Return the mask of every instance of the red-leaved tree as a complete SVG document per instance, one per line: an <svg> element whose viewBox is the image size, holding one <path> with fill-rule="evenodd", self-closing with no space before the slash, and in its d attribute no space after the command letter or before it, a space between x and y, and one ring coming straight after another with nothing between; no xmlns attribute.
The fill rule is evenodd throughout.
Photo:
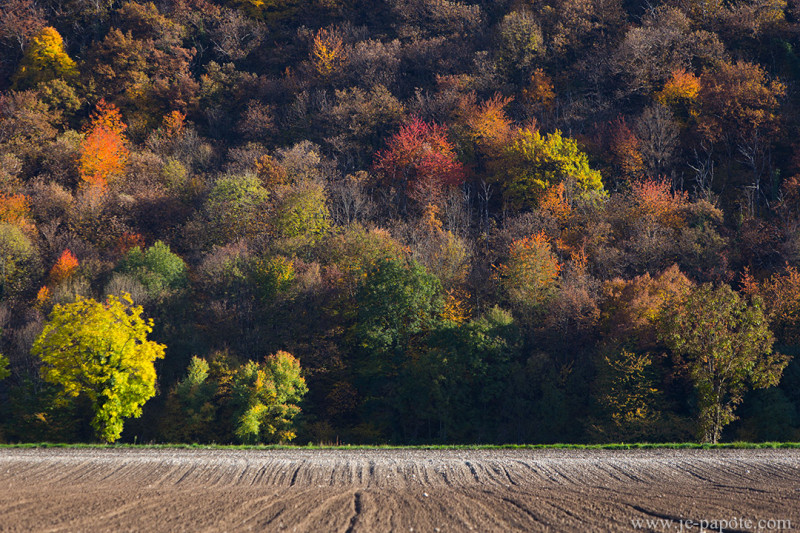
<svg viewBox="0 0 800 533"><path fill-rule="evenodd" d="M439 202L447 188L463 184L467 171L458 160L453 146L447 138L447 131L445 127L415 118L390 139L386 149L377 153L374 168L384 179L385 183L395 187L400 195L403 208L407 197L423 205Z"/></svg>

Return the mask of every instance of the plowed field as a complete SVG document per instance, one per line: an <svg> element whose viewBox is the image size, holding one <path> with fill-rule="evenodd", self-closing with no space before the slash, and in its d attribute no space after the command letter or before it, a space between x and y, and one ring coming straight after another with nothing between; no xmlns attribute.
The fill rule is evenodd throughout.
<svg viewBox="0 0 800 533"><path fill-rule="evenodd" d="M122 449L0 449L0 531L320 531L357 532L389 531L418 532L485 531L680 531L680 520L691 522L683 531L700 531L700 524L737 520L736 527L723 527L726 531L787 530L789 520L794 529L800 528L800 451L786 450L469 450L447 451L397 450L301 450L255 451Z"/></svg>

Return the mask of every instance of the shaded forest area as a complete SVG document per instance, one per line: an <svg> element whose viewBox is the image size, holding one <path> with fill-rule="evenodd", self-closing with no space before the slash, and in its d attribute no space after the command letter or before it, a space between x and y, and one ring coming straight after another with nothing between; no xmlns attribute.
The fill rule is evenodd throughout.
<svg viewBox="0 0 800 533"><path fill-rule="evenodd" d="M165 0L150 2L105 0L3 0L0 4L0 409L3 440L244 442L467 443L800 439L800 295L800 148L798 103L800 6L796 0L481 0Z"/></svg>

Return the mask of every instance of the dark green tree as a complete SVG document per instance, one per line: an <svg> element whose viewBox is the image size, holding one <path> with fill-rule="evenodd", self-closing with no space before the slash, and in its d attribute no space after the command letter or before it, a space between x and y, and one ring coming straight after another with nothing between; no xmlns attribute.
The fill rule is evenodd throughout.
<svg viewBox="0 0 800 533"><path fill-rule="evenodd" d="M357 322L352 332L358 351L355 371L358 376L358 387L364 399L364 413L369 421L377 426L389 437L409 437L415 426L401 415L409 409L407 390L403 386L408 384L415 371L415 364L424 350L426 336L441 324L444 302L440 281L414 260L387 259L381 261L370 271L357 295Z"/></svg>
<svg viewBox="0 0 800 533"><path fill-rule="evenodd" d="M431 335L429 352L423 359L426 368L425 399L435 422L436 435L443 441L464 442L496 442L499 426L508 421L503 417L513 360L519 348L519 336L511 314L495 306L481 317L462 324L448 324Z"/></svg>

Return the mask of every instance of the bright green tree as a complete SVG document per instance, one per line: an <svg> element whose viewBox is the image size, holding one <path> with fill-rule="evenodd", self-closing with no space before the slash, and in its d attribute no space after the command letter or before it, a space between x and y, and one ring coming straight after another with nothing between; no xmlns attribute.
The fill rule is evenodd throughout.
<svg viewBox="0 0 800 533"><path fill-rule="evenodd" d="M66 54L62 37L55 28L46 27L32 39L25 51L24 56L13 78L14 89L25 89L56 79L72 79L78 75L76 63Z"/></svg>
<svg viewBox="0 0 800 533"><path fill-rule="evenodd" d="M235 435L240 441L248 443L271 442L284 442L292 440L295 436L293 420L301 410L298 405L308 390L302 375L302 370L298 360L286 351L280 351L268 357L261 363L251 361L240 368L233 377L232 390L232 401L235 407Z"/></svg>
<svg viewBox="0 0 800 533"><path fill-rule="evenodd" d="M755 298L752 303L742 298L726 284L716 288L711 284L705 284L690 291L682 298L676 299L667 311L663 319L661 336L676 356L685 357L698 396L700 436L704 442L717 442L725 425L737 419L734 412L749 388L759 389L777 385L788 362L788 357L772 352L774 337L768 326L760 300Z"/></svg>
<svg viewBox="0 0 800 533"><path fill-rule="evenodd" d="M146 339L151 330L154 322L141 316L142 306L134 307L128 294L118 298L110 295L104 303L78 296L75 302L55 306L43 331L34 343L31 354L42 359L42 376L46 381L60 386L59 398L64 401L84 395L90 401L94 415L92 425L100 439L106 442L116 441L120 437L125 418L141 416L141 406L155 394L156 373L153 361L164 357L165 346Z"/></svg>
<svg viewBox="0 0 800 533"><path fill-rule="evenodd" d="M594 194L604 194L603 184L600 172L590 167L587 155L580 150L575 140L565 136L558 130L544 136L537 130L524 129L519 132L517 140L507 147L502 157L494 163L494 179L500 183L506 203L514 209L523 209L537 206L542 195L552 186L564 183L571 196L580 197L588 197Z"/></svg>
<svg viewBox="0 0 800 533"><path fill-rule="evenodd" d="M180 257L170 251L170 247L161 241L158 241L144 251L139 247L135 247L128 252L117 267L117 271L132 276L145 287L150 297L156 297L169 291L178 289L187 283L187 272L185 263Z"/></svg>

